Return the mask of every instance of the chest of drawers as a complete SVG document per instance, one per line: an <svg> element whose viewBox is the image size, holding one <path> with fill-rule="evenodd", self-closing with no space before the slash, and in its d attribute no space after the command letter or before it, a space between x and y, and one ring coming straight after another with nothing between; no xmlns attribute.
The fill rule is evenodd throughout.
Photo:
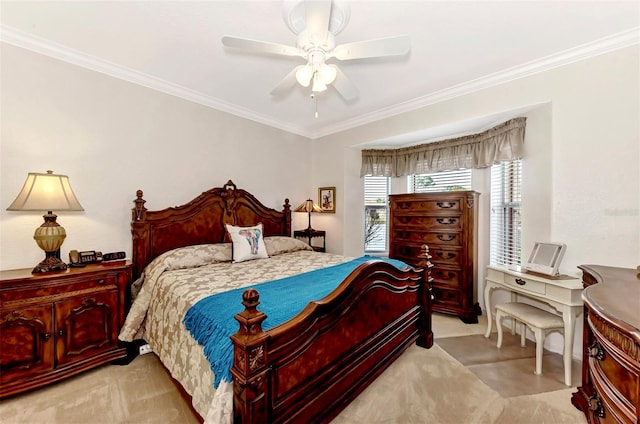
<svg viewBox="0 0 640 424"><path fill-rule="evenodd" d="M584 265L579 267L583 272L583 280L585 287L583 294L585 322L584 321L582 378L581 385L572 397L572 403L584 412L589 423L640 423L640 279L636 270L602 266Z"/></svg>
<svg viewBox="0 0 640 424"><path fill-rule="evenodd" d="M451 192L399 194L389 196L390 208L390 216L389 231L390 237L389 256L417 266L417 257L423 244L428 245L434 266L431 273L433 280L433 311L457 315L466 323L478 323L477 316L481 313L477 298L477 207L479 193L472 191L453 191Z"/></svg>

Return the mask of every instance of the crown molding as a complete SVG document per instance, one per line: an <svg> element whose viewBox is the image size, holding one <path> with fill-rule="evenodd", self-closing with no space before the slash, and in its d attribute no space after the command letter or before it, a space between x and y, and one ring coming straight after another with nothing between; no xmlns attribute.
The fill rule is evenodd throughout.
<svg viewBox="0 0 640 424"><path fill-rule="evenodd" d="M511 81L640 43L640 27L634 28L533 61L407 101L325 127L318 131L306 131L302 128L278 121L252 111L159 78L98 58L5 25L0 25L0 41L136 84L237 116L310 139L316 139L437 103L448 100Z"/></svg>
<svg viewBox="0 0 640 424"><path fill-rule="evenodd" d="M309 136L298 127L287 124L256 113L252 111L185 87L99 58L27 33L4 25L0 25L0 41L72 64L174 96L224 112L260 123L272 127L309 138Z"/></svg>
<svg viewBox="0 0 640 424"><path fill-rule="evenodd" d="M411 111L478 91L528 76L546 71L623 48L629 47L640 43L640 26L601 39L520 65L420 97L347 120L335 125L329 126L313 134L313 139L322 137Z"/></svg>

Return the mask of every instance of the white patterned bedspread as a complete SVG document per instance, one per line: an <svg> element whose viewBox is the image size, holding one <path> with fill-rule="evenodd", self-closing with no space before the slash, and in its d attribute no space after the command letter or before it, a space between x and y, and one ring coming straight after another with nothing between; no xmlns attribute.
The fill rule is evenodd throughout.
<svg viewBox="0 0 640 424"><path fill-rule="evenodd" d="M233 422L232 395L232 384L223 381L216 390L213 386L213 373L200 345L193 339L183 323L183 319L188 309L204 297L225 291L306 272L347 261L354 258L314 252L303 242L287 237L266 237L265 241L270 258L236 263L231 262L231 243L191 246L167 252L152 261L144 270L143 277L134 283L133 291L135 298L119 337L122 341L145 339L171 374L193 398L193 406L205 419L205 423L229 423ZM238 312L244 310L238 297Z"/></svg>

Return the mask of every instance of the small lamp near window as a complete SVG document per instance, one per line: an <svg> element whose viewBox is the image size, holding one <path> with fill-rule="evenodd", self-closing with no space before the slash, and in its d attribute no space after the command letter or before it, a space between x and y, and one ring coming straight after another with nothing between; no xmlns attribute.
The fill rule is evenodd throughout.
<svg viewBox="0 0 640 424"><path fill-rule="evenodd" d="M305 231L310 233L314 231L311 226L311 213L322 213L322 209L312 199L308 199L295 209L294 212L308 212L308 227Z"/></svg>
<svg viewBox="0 0 640 424"><path fill-rule="evenodd" d="M36 273L61 270L65 270L67 266L59 257L59 250L66 236L66 230L56 222L57 216L52 211L80 211L84 210L77 199L70 185L68 176L53 174L53 170L46 173L29 173L21 192L6 210L13 211L48 211L44 216L44 223L35 230L34 238L39 247L45 251L46 258L33 269L32 273Z"/></svg>

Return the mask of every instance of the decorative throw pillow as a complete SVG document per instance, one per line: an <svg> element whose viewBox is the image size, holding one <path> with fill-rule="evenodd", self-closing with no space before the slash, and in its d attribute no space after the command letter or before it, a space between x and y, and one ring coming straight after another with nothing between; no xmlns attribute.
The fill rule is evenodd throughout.
<svg viewBox="0 0 640 424"><path fill-rule="evenodd" d="M265 258L269 258L263 236L263 226L262 223L251 227L239 227L226 224L226 228L232 242L232 250L233 262L241 262L256 259Z"/></svg>

